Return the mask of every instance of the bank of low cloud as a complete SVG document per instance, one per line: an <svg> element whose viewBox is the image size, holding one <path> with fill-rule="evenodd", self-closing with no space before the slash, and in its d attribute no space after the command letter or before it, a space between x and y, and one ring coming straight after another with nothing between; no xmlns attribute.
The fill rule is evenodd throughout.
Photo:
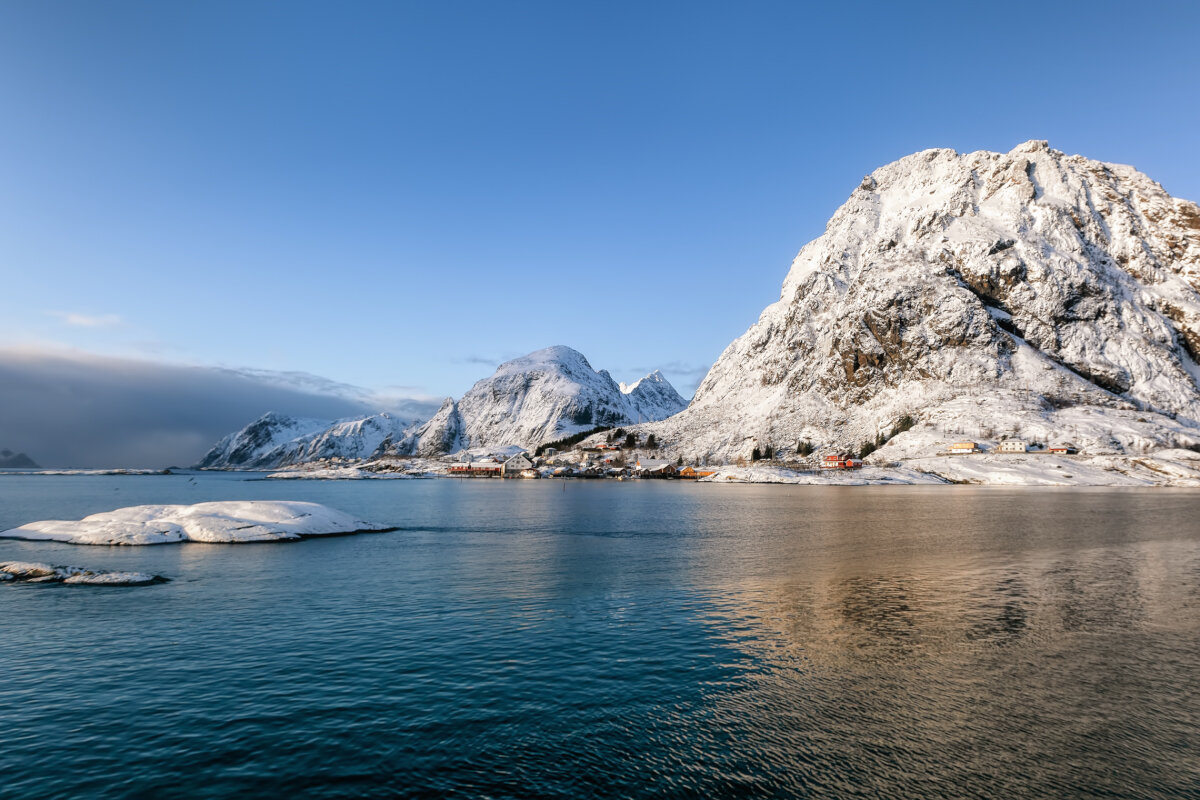
<svg viewBox="0 0 1200 800"><path fill-rule="evenodd" d="M278 374L176 365L75 352L0 349L0 447L27 453L44 467L156 467L195 463L216 440L266 411L329 419L383 410L373 406L369 394L345 387L333 392L320 381L297 381ZM406 411L424 410L423 399L406 401Z"/></svg>

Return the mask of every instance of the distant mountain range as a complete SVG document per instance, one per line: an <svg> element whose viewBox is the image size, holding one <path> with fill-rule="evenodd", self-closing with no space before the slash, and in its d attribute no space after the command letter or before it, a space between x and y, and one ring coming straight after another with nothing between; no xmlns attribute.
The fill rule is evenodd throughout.
<svg viewBox="0 0 1200 800"><path fill-rule="evenodd" d="M629 385L617 384L605 370L595 371L581 352L557 345L502 364L493 375L476 383L458 402L449 397L429 420L404 419L385 413L357 419L339 421L300 419L270 412L217 443L196 466L207 469L269 469L335 457L354 460L389 455L440 455L468 448L518 446L527 448L599 426L633 425L665 418L682 410L687 404L658 370Z"/></svg>

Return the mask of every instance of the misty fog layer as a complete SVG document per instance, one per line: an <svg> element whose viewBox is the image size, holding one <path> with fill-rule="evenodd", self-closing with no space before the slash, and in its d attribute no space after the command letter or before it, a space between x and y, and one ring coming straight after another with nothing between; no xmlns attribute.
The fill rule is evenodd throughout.
<svg viewBox="0 0 1200 800"><path fill-rule="evenodd" d="M290 387L262 373L244 374L228 369L180 366L83 354L33 353L0 350L0 448L26 453L43 467L72 467L87 468L188 466L198 461L215 441L270 410L297 416L331 419L379 411L364 400Z"/></svg>

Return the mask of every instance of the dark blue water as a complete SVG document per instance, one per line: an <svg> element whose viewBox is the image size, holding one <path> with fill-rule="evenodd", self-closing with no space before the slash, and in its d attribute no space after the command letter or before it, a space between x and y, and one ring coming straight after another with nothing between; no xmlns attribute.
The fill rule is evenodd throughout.
<svg viewBox="0 0 1200 800"><path fill-rule="evenodd" d="M992 490L963 487L752 487L650 482L458 481L276 483L209 476L0 477L0 528L47 517L73 518L122 505L246 498L313 500L399 527L395 532L283 544L94 548L0 540L0 558L166 573L171 583L139 588L0 585L0 796L9 797L980 797L1200 798L1200 493L1191 491Z"/></svg>

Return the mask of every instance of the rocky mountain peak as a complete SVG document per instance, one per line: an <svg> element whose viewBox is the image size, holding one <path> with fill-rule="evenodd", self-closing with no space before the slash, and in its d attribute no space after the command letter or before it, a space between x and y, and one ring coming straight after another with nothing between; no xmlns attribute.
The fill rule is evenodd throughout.
<svg viewBox="0 0 1200 800"><path fill-rule="evenodd" d="M962 395L1002 388L1037 394L1049 401L1133 408L1174 417L1192 425L1200 420L1197 358L1200 348L1200 211L1132 168L1067 155L1035 139L1006 153L924 150L877 169L860 184L830 220L823 235L800 250L785 280L779 301L768 307L747 333L731 344L702 382L688 411L672 422L683 436L694 436L701 452L739 453L746 441L812 436L831 443L859 441L897 417Z"/></svg>

